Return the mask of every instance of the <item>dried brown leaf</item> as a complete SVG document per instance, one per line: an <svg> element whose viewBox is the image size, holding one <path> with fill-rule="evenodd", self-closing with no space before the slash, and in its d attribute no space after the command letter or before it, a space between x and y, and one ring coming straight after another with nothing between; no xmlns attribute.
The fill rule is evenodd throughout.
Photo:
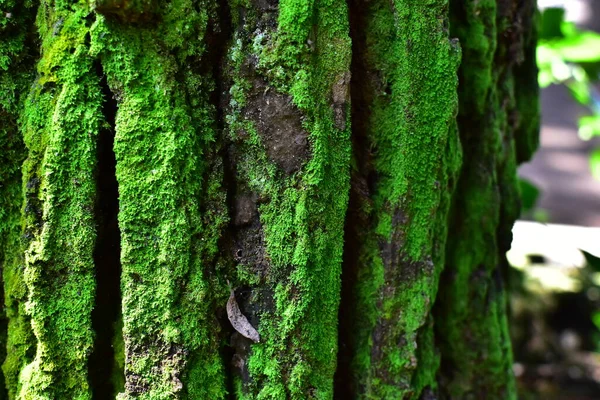
<svg viewBox="0 0 600 400"><path fill-rule="evenodd" d="M235 298L234 290L231 290L231 294L228 300L226 308L228 317L234 329L238 332L243 336L252 340L255 342L259 342L260 338L258 333L256 329L252 326L248 320L245 315L243 315Z"/></svg>

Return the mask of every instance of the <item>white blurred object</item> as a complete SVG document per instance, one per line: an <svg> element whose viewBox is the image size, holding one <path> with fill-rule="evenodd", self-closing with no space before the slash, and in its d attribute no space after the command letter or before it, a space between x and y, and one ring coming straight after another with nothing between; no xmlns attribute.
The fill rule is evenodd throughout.
<svg viewBox="0 0 600 400"><path fill-rule="evenodd" d="M513 228L513 235L512 248L507 254L508 261L513 267L525 272L527 279L528 290L544 292L550 290L560 292L575 292L582 290L582 282L577 271L586 265L586 261L581 249L595 256L600 257L600 228L594 228L523 221L517 221ZM592 277L596 285L600 286L600 274L596 273ZM591 292L590 296L599 295Z"/></svg>
<svg viewBox="0 0 600 400"><path fill-rule="evenodd" d="M592 12L590 2L595 0L538 0L538 7L541 9L552 7L561 7L565 9L566 13L565 17L567 21L571 21L580 24L590 23L592 16Z"/></svg>
<svg viewBox="0 0 600 400"><path fill-rule="evenodd" d="M600 228L593 228L553 224L547 224L525 221L517 221L513 228L513 236L512 247L507 255L511 264L519 266L524 257L532 254L543 255L549 263L559 266L570 268L577 267L582 268L585 264L585 259L580 250L584 250L600 258Z"/></svg>

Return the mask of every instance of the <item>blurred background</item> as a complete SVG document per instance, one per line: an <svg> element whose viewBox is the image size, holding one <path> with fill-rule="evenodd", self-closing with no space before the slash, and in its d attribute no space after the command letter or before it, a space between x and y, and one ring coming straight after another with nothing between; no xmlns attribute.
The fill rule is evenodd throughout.
<svg viewBox="0 0 600 400"><path fill-rule="evenodd" d="M521 188L525 209L513 232L513 247L508 256L512 267L510 281L511 330L515 357L514 371L518 379L520 399L564 399L575 400L600 399L600 33L600 0L537 0L540 11L540 38L537 54L540 73L542 123L540 147L533 160L520 168Z"/></svg>

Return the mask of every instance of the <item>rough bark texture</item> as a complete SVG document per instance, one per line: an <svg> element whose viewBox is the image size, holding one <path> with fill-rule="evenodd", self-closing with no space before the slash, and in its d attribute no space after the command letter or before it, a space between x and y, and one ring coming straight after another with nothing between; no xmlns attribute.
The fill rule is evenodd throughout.
<svg viewBox="0 0 600 400"><path fill-rule="evenodd" d="M506 315L506 292L504 284L508 266L505 254L512 242L511 229L520 208L516 177L517 162L529 159L537 143L538 121L537 103L530 100L535 90L520 74L526 74L531 80L537 74L534 62L535 41L532 32L536 4L527 1L497 1L454 1L451 5L451 32L463 42L464 59L460 72L458 124L465 156L452 207L448 233L446 269L441 283L435 318L437 323L436 329L442 356L441 382L447 395L453 398L516 398L512 367L512 355Z"/></svg>
<svg viewBox="0 0 600 400"><path fill-rule="evenodd" d="M370 1L354 0L353 5L353 36L356 50L353 62L354 152L357 166L353 175L353 196L347 223L347 249L345 270L353 279L347 282L340 318L343 329L340 336L346 347L342 352L350 366L351 385L340 381L341 388L347 385L347 396L373 398L403 398L418 397L425 387L434 388L438 359L434 351L430 312L435 298L439 276L443 268L448 209L461 159L461 151L455 120L458 106L457 87L457 69L460 62L460 47L457 40L450 39L448 28L448 8L445 1Z"/></svg>
<svg viewBox="0 0 600 400"><path fill-rule="evenodd" d="M0 322L1 398L18 399L269 399L340 398L425 399L516 398L503 285L511 226L520 211L515 166L530 157L537 144L538 119L533 0L221 0L80 0L0 0L0 252L4 306Z"/></svg>
<svg viewBox="0 0 600 400"><path fill-rule="evenodd" d="M331 398L337 351L337 309L339 301L343 227L349 184L349 125L350 43L347 20L338 16L347 14L345 2L338 0L297 1L273 2L259 0L231 4L232 34L225 71L226 79L223 102L228 143L228 158L233 186L232 201L231 254L234 260L232 282L238 289L242 309L260 333L262 343L252 344L235 332L232 336L235 395L240 398Z"/></svg>
<svg viewBox="0 0 600 400"><path fill-rule="evenodd" d="M91 53L99 57L118 108L114 122L116 167L119 201L118 217L121 236L121 282L124 352L125 391L118 398L225 398L224 373L218 350L219 340L213 300L224 295L218 288L223 286L214 269L220 230L227 220L222 189L222 166L217 156L220 140L216 139L213 123L216 113L209 100L209 94L214 85L206 46L207 36L215 31L216 5L202 1L177 0L164 5L151 23L138 25L111 16L98 16L91 28Z"/></svg>
<svg viewBox="0 0 600 400"><path fill-rule="evenodd" d="M93 66L93 58L88 55L89 38L85 7L76 6L72 10L69 2L39 2L37 24L41 40L36 79L32 84L21 115L23 137L28 150L28 156L23 166L23 177L25 201L23 216L25 246L24 281L27 292L25 307L36 340L32 359L23 360L16 388L11 388L19 398L87 398L91 393L87 378L87 360L93 345L90 314L93 307L95 286L92 254L95 238L94 204L95 184L93 175L95 164L95 143L102 121L102 96Z"/></svg>

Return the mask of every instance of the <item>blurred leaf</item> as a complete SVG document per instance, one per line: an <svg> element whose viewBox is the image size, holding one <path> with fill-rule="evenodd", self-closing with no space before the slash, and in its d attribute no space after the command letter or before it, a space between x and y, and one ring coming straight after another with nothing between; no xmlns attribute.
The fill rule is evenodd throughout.
<svg viewBox="0 0 600 400"><path fill-rule="evenodd" d="M541 87L546 87L554 83L560 83L555 81L553 70L557 68L553 64L559 63L563 63L559 53L554 50L549 44L543 43L539 43L537 47L536 59L539 70L538 77L538 81Z"/></svg>
<svg viewBox="0 0 600 400"><path fill-rule="evenodd" d="M532 218L536 221L540 223L548 223L550 220L550 216L548 212L544 209L539 208L534 210Z"/></svg>
<svg viewBox="0 0 600 400"><path fill-rule="evenodd" d="M591 102L591 96L589 84L588 82L584 81L571 80L567 84L568 89L577 102L584 105L589 105Z"/></svg>
<svg viewBox="0 0 600 400"><path fill-rule="evenodd" d="M551 63L551 70L554 77L556 81L563 82L572 78L572 71L570 66L563 62L561 58Z"/></svg>
<svg viewBox="0 0 600 400"><path fill-rule="evenodd" d="M529 181L523 178L519 178L519 184L521 196L522 204L522 212L526 213L527 212L531 211L534 207L540 194L540 190L533 184Z"/></svg>
<svg viewBox="0 0 600 400"><path fill-rule="evenodd" d="M584 83L588 86L590 84L590 80L587 73L586 72L578 63L577 65L573 65L571 68L571 73L574 79L578 82Z"/></svg>
<svg viewBox="0 0 600 400"><path fill-rule="evenodd" d="M592 314L592 321L597 328L600 329L600 312L596 312Z"/></svg>
<svg viewBox="0 0 600 400"><path fill-rule="evenodd" d="M580 33L580 31L577 27L575 23L571 21L562 21L560 27L560 29L564 37L570 37L575 36Z"/></svg>
<svg viewBox="0 0 600 400"><path fill-rule="evenodd" d="M592 137L600 135L600 115L592 115L590 116L584 116L580 118L578 122L579 126L579 135L582 140L590 140Z"/></svg>
<svg viewBox="0 0 600 400"><path fill-rule="evenodd" d="M548 39L559 38L563 36L561 29L561 24L564 19L565 12L564 8L553 7L547 8L541 13L541 25L539 33L539 39Z"/></svg>
<svg viewBox="0 0 600 400"><path fill-rule="evenodd" d="M587 264L587 266L591 268L594 272L600 272L600 258L585 251L580 249L586 260Z"/></svg>
<svg viewBox="0 0 600 400"><path fill-rule="evenodd" d="M552 47L559 52L566 61L575 62L594 62L600 60L600 34L590 31L586 31L555 41Z"/></svg>
<svg viewBox="0 0 600 400"><path fill-rule="evenodd" d="M590 166L592 175L595 179L600 180L600 149L595 149L592 153L590 157Z"/></svg>
<svg viewBox="0 0 600 400"><path fill-rule="evenodd" d="M550 67L555 60L560 60L560 53L555 51L551 43L545 42L539 42L537 47L536 56L537 62L539 66Z"/></svg>
<svg viewBox="0 0 600 400"><path fill-rule="evenodd" d="M595 149L590 156L590 164L591 172L594 178L600 180L600 149Z"/></svg>
<svg viewBox="0 0 600 400"><path fill-rule="evenodd" d="M538 82L540 87L543 88L547 87L554 83L554 78L552 74L551 69L548 68L544 69L540 68L538 76Z"/></svg>
<svg viewBox="0 0 600 400"><path fill-rule="evenodd" d="M593 62L589 63L580 63L579 65L586 75L589 81L597 81L600 76L600 62Z"/></svg>

